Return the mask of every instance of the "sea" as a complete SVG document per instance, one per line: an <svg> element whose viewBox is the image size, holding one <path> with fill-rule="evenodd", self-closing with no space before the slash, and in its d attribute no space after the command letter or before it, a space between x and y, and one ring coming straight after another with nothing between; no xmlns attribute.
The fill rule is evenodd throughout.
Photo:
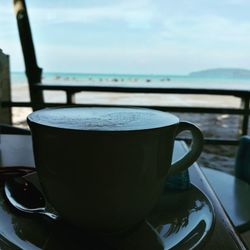
<svg viewBox="0 0 250 250"><path fill-rule="evenodd" d="M65 73L49 72L44 72L42 82L54 84L104 85L113 86L121 85L123 86L148 85L156 87L185 87L236 89L241 89L250 90L250 78L224 77L200 77L188 75L169 75L115 74ZM140 95L134 96L118 93L114 94L110 93L80 93L85 96L76 97L77 101L92 104L97 100L104 104L123 104L136 105L140 104L147 105L179 105L196 106L235 107L239 107L240 103L240 99L235 97L207 96L196 96L194 97L171 95L167 97L158 95ZM199 126L206 137L221 138L233 138L238 132L238 124L239 120L237 116L231 116L223 114L191 114L193 115L178 113L180 119L191 121ZM198 163L202 166L207 166L232 173L234 168L235 148L221 147L212 148L208 146L203 152ZM13 87L12 95L13 100L19 101L28 100L27 80L25 74L21 72L11 72L11 83ZM32 111L18 108L12 112L14 124L26 126L25 122L27 115ZM51 93L45 93L45 100L51 102L56 101L58 102L65 101L65 95L60 96L60 93L49 92Z"/></svg>
<svg viewBox="0 0 250 250"><path fill-rule="evenodd" d="M116 74L84 73L69 73L47 72L43 72L42 82L50 84L58 84L91 85L99 85L101 84L111 86L137 86L141 86L166 87L192 87L228 89L241 89L250 90L250 77L213 77L184 75L163 75L145 74L147 75L139 74ZM11 84L23 84L27 83L26 75L22 72L11 72Z"/></svg>

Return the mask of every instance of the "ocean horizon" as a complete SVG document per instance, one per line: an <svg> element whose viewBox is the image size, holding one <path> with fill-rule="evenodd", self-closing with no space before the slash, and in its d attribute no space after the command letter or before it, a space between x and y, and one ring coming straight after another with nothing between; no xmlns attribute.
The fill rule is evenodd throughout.
<svg viewBox="0 0 250 250"><path fill-rule="evenodd" d="M157 87L163 87L167 85L169 87L196 87L215 88L246 89L250 90L250 77L233 77L203 76L183 75L179 75L165 74L167 75L159 74L122 74L116 73L112 74L102 73L77 73L55 72L43 72L42 78L42 82L46 83L57 84L71 84L96 85L100 84L115 85L134 86L135 84L142 85L144 84ZM26 76L24 72L11 72L11 84L26 84L27 82Z"/></svg>

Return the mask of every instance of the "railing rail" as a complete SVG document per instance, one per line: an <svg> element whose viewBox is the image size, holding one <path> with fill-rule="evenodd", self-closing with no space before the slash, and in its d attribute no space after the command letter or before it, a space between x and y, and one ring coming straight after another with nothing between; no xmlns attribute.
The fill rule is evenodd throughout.
<svg viewBox="0 0 250 250"><path fill-rule="evenodd" d="M96 104L76 103L75 98L75 94L81 92L96 92L127 93L134 94L138 93L147 94L166 94L166 99L169 94L180 94L185 95L189 94L196 95L208 95L233 96L241 99L241 106L238 108L216 107L209 107L179 106L174 106L166 105L162 106L150 105L135 105L141 107L147 107L159 110L165 111L185 113L218 114L223 114L238 115L240 118L239 136L248 134L249 117L250 111L249 106L250 90L224 89L193 88L176 88L164 87L144 86L121 86L123 85L112 86L104 84L100 85L75 85L43 84L39 84L35 86L35 91L64 91L66 94L66 103L38 102L2 102L2 107L32 107L36 106L41 108L46 107L68 105L93 106L129 106L129 104L123 105L121 104L117 105L113 104L111 105L105 104L105 105L97 103ZM204 142L208 144L225 145L234 145L238 144L238 139L229 139L225 138L221 139L211 138L206 138Z"/></svg>

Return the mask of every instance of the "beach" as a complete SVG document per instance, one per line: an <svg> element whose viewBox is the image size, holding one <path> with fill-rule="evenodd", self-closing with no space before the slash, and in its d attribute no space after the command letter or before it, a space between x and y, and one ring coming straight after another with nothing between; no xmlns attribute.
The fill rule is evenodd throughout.
<svg viewBox="0 0 250 250"><path fill-rule="evenodd" d="M95 104L118 104L141 105L174 106L178 105L183 106L225 107L226 108L233 107L239 107L240 103L239 98L231 97L195 95L157 94L135 94L113 93L106 93L87 92L76 94L76 103ZM174 113L182 120L189 121L197 125L202 131L205 137L225 138L229 139L237 138L237 133L239 126L239 116L235 115L215 114L208 114ZM213 168L233 174L234 172L234 163L236 150L236 146L211 146L208 145L204 147L203 152L198 161L198 163L202 166ZM27 127L26 120L27 115L33 111L29 108L12 108L13 120L14 125L22 127ZM28 89L27 84L12 84L12 101L29 101ZM65 94L60 91L52 92L44 91L45 102L65 102L66 98Z"/></svg>

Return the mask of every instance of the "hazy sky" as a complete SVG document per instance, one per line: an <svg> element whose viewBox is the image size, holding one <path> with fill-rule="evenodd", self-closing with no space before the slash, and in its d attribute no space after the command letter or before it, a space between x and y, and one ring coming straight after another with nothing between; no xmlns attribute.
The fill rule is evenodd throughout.
<svg viewBox="0 0 250 250"><path fill-rule="evenodd" d="M39 65L46 71L98 73L122 73L185 74L191 71L217 67L235 67L250 68L250 0L132 0L102 0L76 1L26 0L30 18ZM0 47L6 53L10 55L12 71L22 71L24 67L13 8L11 0L0 0Z"/></svg>

